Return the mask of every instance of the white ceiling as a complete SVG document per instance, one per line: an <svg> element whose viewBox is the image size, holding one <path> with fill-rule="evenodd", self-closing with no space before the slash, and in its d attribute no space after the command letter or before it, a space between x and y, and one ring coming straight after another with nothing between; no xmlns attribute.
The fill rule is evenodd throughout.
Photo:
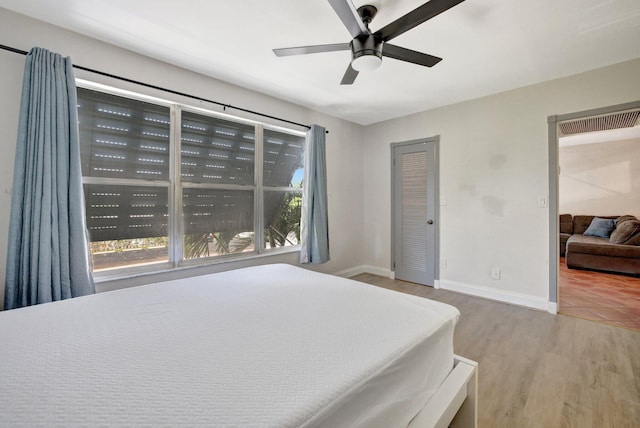
<svg viewBox="0 0 640 428"><path fill-rule="evenodd" d="M561 137L558 139L560 147L565 147L578 145L593 144L624 141L631 141L640 142L640 124L634 127L614 129L610 130L590 132Z"/></svg>
<svg viewBox="0 0 640 428"><path fill-rule="evenodd" d="M371 72L362 72L352 86L338 85L351 57L348 51L279 58L272 53L272 48L349 42L350 35L326 0L114 0L0 0L0 6L167 62L361 124L367 124L585 71L640 57L640 0L468 0L393 40L393 44L443 57L443 61L431 69L386 58L380 68ZM419 6L425 0L376 0L379 12L370 27L374 31ZM370 1L356 0L356 7Z"/></svg>

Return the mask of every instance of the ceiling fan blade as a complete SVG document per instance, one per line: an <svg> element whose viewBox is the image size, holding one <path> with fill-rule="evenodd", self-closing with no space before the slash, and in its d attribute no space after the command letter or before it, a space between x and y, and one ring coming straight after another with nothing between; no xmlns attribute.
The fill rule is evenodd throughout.
<svg viewBox="0 0 640 428"><path fill-rule="evenodd" d="M390 40L434 17L464 1L465 0L431 0L426 3L401 17L377 31L374 34L379 37L385 42Z"/></svg>
<svg viewBox="0 0 640 428"><path fill-rule="evenodd" d="M350 0L328 0L330 4L353 38L355 38L364 34L370 34L360 17L356 9Z"/></svg>
<svg viewBox="0 0 640 428"><path fill-rule="evenodd" d="M353 69L353 68L350 63L347 69L340 84L343 85L348 85L353 84L355 80L359 73L357 70Z"/></svg>
<svg viewBox="0 0 640 428"><path fill-rule="evenodd" d="M330 44L307 46L285 48L273 49L274 54L279 57L286 56L319 53L327 52L338 51L350 50L350 43L340 43L338 44Z"/></svg>
<svg viewBox="0 0 640 428"><path fill-rule="evenodd" d="M433 66L442 60L441 58L390 44L384 44L382 52L383 56L424 66L429 67Z"/></svg>

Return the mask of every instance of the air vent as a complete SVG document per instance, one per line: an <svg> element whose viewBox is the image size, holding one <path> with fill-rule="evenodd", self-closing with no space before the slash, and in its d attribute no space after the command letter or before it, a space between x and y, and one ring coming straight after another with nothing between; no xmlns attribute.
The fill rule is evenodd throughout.
<svg viewBox="0 0 640 428"><path fill-rule="evenodd" d="M608 130L614 129L634 127L636 124L640 115L640 111L633 111L629 112L617 113L604 116L600 116L560 123L559 125L561 132L565 135L570 135L574 134Z"/></svg>

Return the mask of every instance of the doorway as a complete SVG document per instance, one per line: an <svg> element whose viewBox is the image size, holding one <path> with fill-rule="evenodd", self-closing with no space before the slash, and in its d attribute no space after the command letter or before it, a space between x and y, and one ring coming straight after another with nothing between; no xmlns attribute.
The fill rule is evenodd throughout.
<svg viewBox="0 0 640 428"><path fill-rule="evenodd" d="M391 267L396 279L403 280L433 287L439 275L437 260L439 252L438 171L438 137L391 144L391 152L392 236Z"/></svg>
<svg viewBox="0 0 640 428"><path fill-rule="evenodd" d="M634 281L633 278L591 270L569 269L562 253L567 238L574 230L561 225L560 214L570 214L562 217L573 217L573 223L582 223L588 215L602 216L627 214L624 204L618 201L625 201L620 188L626 181L615 177L621 173L620 166L626 160L612 154L613 146L624 144L622 136L635 131L628 128L607 131L625 126L638 129L637 125L620 125L620 119L628 112L640 109L640 101L558 116L549 116L549 227L550 231L549 264L549 301L555 304L555 311L601 321L608 322L609 312L619 317L626 309L621 307L609 308L599 306L598 299L604 305L605 300L615 300L616 289L622 285L624 292L628 292L628 281ZM606 150L602 145L612 134L619 140ZM586 226L581 225L575 233L582 233ZM629 300L617 299L625 307ZM586 313L596 314L593 318L582 315ZM601 176L603 181L594 181ZM596 284L603 284L599 290ZM627 170L627 178L632 177ZM600 266L592 269L605 269ZM565 238L560 241L561 234Z"/></svg>

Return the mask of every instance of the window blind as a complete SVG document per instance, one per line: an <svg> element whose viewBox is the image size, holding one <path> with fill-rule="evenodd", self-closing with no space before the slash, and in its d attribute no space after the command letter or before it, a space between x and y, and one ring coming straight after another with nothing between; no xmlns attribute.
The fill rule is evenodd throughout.
<svg viewBox="0 0 640 428"><path fill-rule="evenodd" d="M171 120L169 107L127 98L78 87L78 104L83 176L100 179L100 184L84 184L87 204L87 221L91 242L168 236ZM244 231L253 230L254 212L256 130L252 125L182 110L180 152L180 178L183 184L181 203L185 234ZM266 188L301 188L304 151L304 137L265 128L263 138L263 183ZM271 191L264 205L264 221L267 226L281 214L281 206L287 195L287 191ZM219 189L223 185L247 186L247 190ZM136 184L124 185L117 183L117 179L127 179ZM215 185L216 188L204 188L198 185Z"/></svg>

